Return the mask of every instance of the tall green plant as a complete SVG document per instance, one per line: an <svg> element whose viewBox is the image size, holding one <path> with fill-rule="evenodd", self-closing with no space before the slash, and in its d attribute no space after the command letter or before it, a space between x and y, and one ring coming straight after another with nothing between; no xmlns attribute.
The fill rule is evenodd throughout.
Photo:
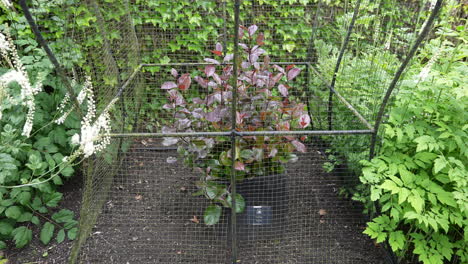
<svg viewBox="0 0 468 264"><path fill-rule="evenodd" d="M468 67L466 60L468 53L466 46L467 39L463 26L459 26L457 31L450 30L450 40L442 41L440 38L433 40L424 54L430 56L425 66L411 78L403 82L400 93L395 100L395 105L384 128L383 142L379 155L370 161L363 161L363 175L360 180L370 187L370 199L380 203L382 214L369 223L365 233L380 242L388 238L391 248L402 258L411 258L412 253L424 264L461 263L468 263L468 171L466 167L468 163L468 118L467 114L468 100Z"/></svg>

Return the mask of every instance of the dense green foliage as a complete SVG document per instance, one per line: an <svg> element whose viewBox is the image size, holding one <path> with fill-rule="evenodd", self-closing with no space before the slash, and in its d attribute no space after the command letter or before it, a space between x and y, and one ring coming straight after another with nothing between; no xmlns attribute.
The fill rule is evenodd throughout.
<svg viewBox="0 0 468 264"><path fill-rule="evenodd" d="M451 17L464 7L450 6L456 1L448 1L447 7L440 19L437 32L415 60L400 86L399 95L393 99L388 119L383 128L380 154L371 161L357 162L367 159L369 141L367 137L322 137L331 146L327 152L330 161L324 164L327 171L333 172L334 167L344 162L353 173L361 176L362 185L354 186L354 198L364 203L368 212L375 211L374 202L379 204L382 214L369 223L365 233L380 242L387 240L401 259L418 260L426 264L452 262L467 263L468 220L467 161L467 133L466 116L468 76L465 21L454 21ZM223 28L225 15L227 30L232 31L233 1L212 0L190 1L162 1L138 0L129 7L124 0L95 1L100 5L96 10L93 1L41 1L35 1L35 15L60 62L70 70L72 66L89 73L101 84L98 96L128 77L139 60L145 63L157 63L199 61L213 54L205 46L214 47L217 42L224 44ZM55 211L62 197L57 188L75 172L71 166L57 166L72 150L68 139L79 127L79 120L73 115L63 126L51 123L57 116L57 107L65 93L60 81L52 72L51 64L35 40L24 17L20 13L3 11L0 6L0 30L8 23L27 71L34 81L40 73L45 77L46 90L38 94L33 137L25 138L18 129L24 122L24 106L3 106L5 110L0 121L0 185L18 185L42 178L45 172L60 174L47 184L10 189L0 187L0 247L6 247L5 241L13 240L18 248L25 246L33 237L32 230L40 230L37 235L45 245L55 236L57 241L64 241L66 229L71 240L76 236L76 223L70 210ZM424 1L399 1L381 0L363 4L351 42L338 75L336 89L372 123L382 95L428 12ZM257 0L255 9L250 1L243 1L241 21L245 24L258 23L264 33L266 49L273 61L287 58L306 59L308 54L318 58L313 64L331 81L341 42L352 13L349 2L327 0L318 14L325 20L319 22L312 46L307 45L313 34L311 24L315 15L314 0L287 0L292 6L282 5L276 0ZM344 106L336 104L334 110L334 129L359 129ZM144 117L152 126L165 102L157 96L141 106ZM312 125L317 129L327 129L326 112L319 106L312 105ZM329 93L321 80L313 77L311 91L325 103ZM139 58L133 56L130 36L129 11L138 36ZM216 222L222 210L213 204L208 209L208 222ZM13 83L9 88L14 95L19 97L19 86ZM226 150L222 169L230 168ZM251 152L245 151L241 161L250 158ZM0 62L0 76L8 66ZM149 67L150 72L165 71L158 67ZM232 51L232 45L227 43L225 52ZM420 75L429 68L429 77ZM102 49L108 43L111 50ZM223 204L229 206L228 196ZM58 8L65 3L69 8ZM299 93L311 92L304 89Z"/></svg>
<svg viewBox="0 0 468 264"><path fill-rule="evenodd" d="M460 25L454 30L443 26L437 33L438 37L428 44L401 87L384 129L383 141L379 155L370 161L363 161L364 168L361 181L370 187L370 199L380 204L382 214L369 223L365 233L381 243L387 238L392 248L400 258L410 257L412 253L424 264L453 263L464 263L468 262L468 171L466 167L468 163L468 118L467 114L468 98L468 66L466 62L468 55L466 44L468 40L464 26Z"/></svg>
<svg viewBox="0 0 468 264"><path fill-rule="evenodd" d="M63 158L71 154L72 148L69 141L69 137L77 132L80 127L80 122L75 114L69 117L64 124L59 125L53 122L60 116L58 109L66 91L59 78L52 74L52 66L45 53L38 45L24 17L16 12L5 12L0 6L0 32L9 31L19 52L23 64L31 80L44 79L43 83L44 89L35 96L36 109L34 114L33 133L29 138L22 135L21 130L25 123L27 108L25 104L16 105L11 102L21 101L22 92L19 83L11 83L6 90L2 90L3 97L1 109L3 114L0 123L0 186L0 243L0 247L5 249L7 240L14 240L16 247L25 247L33 237L33 230L40 230L38 236L43 243L48 244L54 236L57 242L63 242L66 233L69 239L74 239L76 235L78 222L74 219L74 213L68 209L56 210L63 196L59 189L75 172L74 166L63 163ZM50 38L59 39L63 32L59 17L55 23L48 23L56 33ZM58 51L60 61L68 62L68 66L72 65L74 60L68 54ZM3 56L0 65L0 75L5 73L11 68ZM52 47L57 48L65 44L62 39L52 43ZM37 185L18 187L12 187L37 183L47 181ZM11 26L8 31L7 25Z"/></svg>

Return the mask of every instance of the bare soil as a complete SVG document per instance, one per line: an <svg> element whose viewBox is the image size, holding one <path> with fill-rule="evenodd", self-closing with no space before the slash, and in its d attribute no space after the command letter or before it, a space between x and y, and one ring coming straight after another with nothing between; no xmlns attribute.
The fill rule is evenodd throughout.
<svg viewBox="0 0 468 264"><path fill-rule="evenodd" d="M180 162L169 164L165 161L169 157L178 157L175 150L163 150L157 147L153 148L145 142L146 147L139 143L133 147L125 160L123 168L115 178L111 193L100 219L82 252L81 263L121 263L125 264L142 263L230 263L231 251L229 220L230 213L225 211L220 222L214 226L206 226L203 222L203 210L208 204L205 198L191 195L196 191L195 183L198 176ZM383 264L383 251L362 233L365 227L366 218L361 214L362 208L350 200L342 199L338 194L339 187L345 181L344 176L339 173L325 173L322 168L324 158L319 150L309 147L309 152L301 156L298 162L288 166L286 175L287 187L287 194L281 203L286 203L286 208L270 227L248 227L254 232L238 236L238 263L255 264L278 263ZM268 192L268 185L263 189L257 186L256 193ZM247 205L255 205L255 201L247 201Z"/></svg>
<svg viewBox="0 0 468 264"><path fill-rule="evenodd" d="M152 263L231 263L230 213L225 209L219 223L213 226L203 225L203 212L208 203L205 198L191 195L196 191L195 182L199 176L178 162L170 165L165 161L169 157L177 157L176 151L137 142L130 151L112 185L110 193L97 223L81 252L80 263L116 263L129 264ZM243 232L237 237L238 263L253 264L290 263L365 264L384 264L383 251L362 233L365 227L366 218L361 214L362 208L352 201L341 198L337 191L346 180L345 172L326 173L322 168L325 158L319 149L309 145L309 152L300 156L298 162L288 165L285 175L286 188L281 187L280 199L274 199L268 204L263 199L248 198L247 205L265 205L280 208L279 216L273 216L273 225L260 227L250 226L237 228ZM72 244L69 240L61 244L42 245L38 238L34 238L34 242L24 249L7 251L6 255L12 264L66 264ZM78 215L81 198L81 177L77 178L64 190L64 199L61 207L73 210ZM246 193L266 193L272 190L270 186L261 186L243 188ZM47 251L48 257L41 256Z"/></svg>

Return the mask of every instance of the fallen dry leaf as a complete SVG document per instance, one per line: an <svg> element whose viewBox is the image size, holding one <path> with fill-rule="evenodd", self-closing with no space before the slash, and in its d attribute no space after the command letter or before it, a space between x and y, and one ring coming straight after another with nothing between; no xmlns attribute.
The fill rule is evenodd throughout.
<svg viewBox="0 0 468 264"><path fill-rule="evenodd" d="M140 201L142 199L142 195L136 195L135 198L136 200Z"/></svg>
<svg viewBox="0 0 468 264"><path fill-rule="evenodd" d="M180 191L185 192L187 189L185 187L181 187L180 190Z"/></svg>
<svg viewBox="0 0 468 264"><path fill-rule="evenodd" d="M321 219L320 218L320 222L321 224L325 223L325 220Z"/></svg>
<svg viewBox="0 0 468 264"><path fill-rule="evenodd" d="M149 145L148 144L147 141L143 140L140 142L145 146Z"/></svg>
<svg viewBox="0 0 468 264"><path fill-rule="evenodd" d="M198 218L196 218L198 217L194 215L192 219L189 220L192 221L194 223L199 224L200 222Z"/></svg>
<svg viewBox="0 0 468 264"><path fill-rule="evenodd" d="M320 209L318 213L319 213L320 216L325 216L327 213L328 212L324 209Z"/></svg>

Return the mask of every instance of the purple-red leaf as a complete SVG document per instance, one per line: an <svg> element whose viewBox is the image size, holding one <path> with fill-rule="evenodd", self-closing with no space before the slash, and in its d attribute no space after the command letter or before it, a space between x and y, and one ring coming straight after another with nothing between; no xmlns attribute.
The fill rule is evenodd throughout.
<svg viewBox="0 0 468 264"><path fill-rule="evenodd" d="M263 33L259 33L257 37L256 41L258 45L264 45L264 35Z"/></svg>
<svg viewBox="0 0 468 264"><path fill-rule="evenodd" d="M206 88L208 87L208 80L206 80L203 78L199 76L195 76L194 79L201 87Z"/></svg>
<svg viewBox="0 0 468 264"><path fill-rule="evenodd" d="M310 125L311 120L308 114L302 114L299 119L299 126L302 128L304 128Z"/></svg>
<svg viewBox="0 0 468 264"><path fill-rule="evenodd" d="M306 146L304 144L297 140L293 140L291 143L293 144L297 151L304 153L306 152Z"/></svg>
<svg viewBox="0 0 468 264"><path fill-rule="evenodd" d="M238 32L239 39L242 39L244 35L244 31L245 27L241 26L239 26L239 34Z"/></svg>
<svg viewBox="0 0 468 264"><path fill-rule="evenodd" d="M214 73L212 75L214 80L215 80L217 84L221 85L222 81L218 74Z"/></svg>
<svg viewBox="0 0 468 264"><path fill-rule="evenodd" d="M161 87L161 89L169 90L170 89L177 88L177 84L174 82L165 82Z"/></svg>
<svg viewBox="0 0 468 264"><path fill-rule="evenodd" d="M248 32L250 36L253 36L258 29L258 26L256 25L252 25L248 28Z"/></svg>
<svg viewBox="0 0 468 264"><path fill-rule="evenodd" d="M178 77L178 73L176 69L172 68L171 70L171 74L175 77L173 78L176 78Z"/></svg>
<svg viewBox="0 0 468 264"><path fill-rule="evenodd" d="M238 45L243 49L246 51L250 50L249 49L247 45L243 43L239 43Z"/></svg>
<svg viewBox="0 0 468 264"><path fill-rule="evenodd" d="M191 79L190 74L186 73L187 74L183 74L178 80L178 88L183 91L187 90L190 87L191 83Z"/></svg>
<svg viewBox="0 0 468 264"><path fill-rule="evenodd" d="M175 107L175 105L171 103L172 104L165 104L163 105L163 109L174 109Z"/></svg>
<svg viewBox="0 0 468 264"><path fill-rule="evenodd" d="M287 77L288 81L289 81L295 78L301 71L301 69L297 68L294 68L290 69L287 75Z"/></svg>
<svg viewBox="0 0 468 264"><path fill-rule="evenodd" d="M278 152L279 151L275 148L273 148L270 152L268 156L268 157L272 158L270 157L275 157Z"/></svg>
<svg viewBox="0 0 468 264"><path fill-rule="evenodd" d="M227 54L224 58L224 62L228 62L232 60L234 56L233 54Z"/></svg>
<svg viewBox="0 0 468 264"><path fill-rule="evenodd" d="M216 51L222 52L223 51L223 47L220 43L216 43Z"/></svg>
<svg viewBox="0 0 468 264"><path fill-rule="evenodd" d="M275 86L273 85L280 81L283 76L283 73L278 73L278 74L273 77L272 76L272 81L274 82L272 86Z"/></svg>
<svg viewBox="0 0 468 264"><path fill-rule="evenodd" d="M222 52L220 51L215 50L211 50L212 53L218 56L221 56L222 54Z"/></svg>
<svg viewBox="0 0 468 264"><path fill-rule="evenodd" d="M204 61L206 61L206 62L218 65L220 64L220 62L214 59L209 58L205 58Z"/></svg>
<svg viewBox="0 0 468 264"><path fill-rule="evenodd" d="M288 95L288 90L286 86L282 84L279 84L278 87L278 89L282 96L287 97Z"/></svg>
<svg viewBox="0 0 468 264"><path fill-rule="evenodd" d="M283 74L286 74L285 70L281 67L277 65L273 65L273 67Z"/></svg>
<svg viewBox="0 0 468 264"><path fill-rule="evenodd" d="M211 65L207 65L205 68L205 73L207 77L208 77L212 76L215 72L215 66Z"/></svg>
<svg viewBox="0 0 468 264"><path fill-rule="evenodd" d="M245 170L245 166L244 163L237 161L235 163L235 169L240 171L244 171Z"/></svg>

